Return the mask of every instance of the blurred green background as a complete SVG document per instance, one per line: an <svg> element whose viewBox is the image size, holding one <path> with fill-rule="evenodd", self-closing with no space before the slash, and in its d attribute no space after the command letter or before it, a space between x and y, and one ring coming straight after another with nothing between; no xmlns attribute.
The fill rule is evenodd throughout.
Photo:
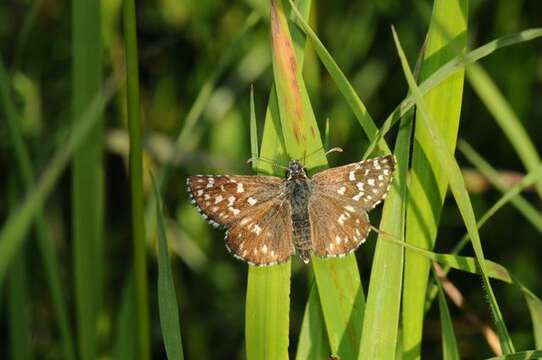
<svg viewBox="0 0 542 360"><path fill-rule="evenodd" d="M173 171L163 190L173 271L178 294L185 356L190 359L227 359L244 357L244 306L247 266L229 256L223 244L223 233L207 225L190 205L185 190L186 176L199 173L250 174L249 103L250 86L254 87L257 119L263 120L272 77L266 1L171 0L137 1L141 104L144 141L144 173L155 172L166 162L173 162ZM69 1L10 0L0 3L0 52L9 76L24 138L36 173L43 173L55 149L60 148L71 130L72 48L72 15ZM415 61L429 24L431 1L313 1L311 23L379 125L405 96L407 89L389 27L394 23L412 65ZM130 306L123 292L128 283L132 259L129 184L127 174L128 137L126 127L125 95L122 87L108 105L104 116L105 212L104 258L97 271L103 272L103 305L99 312L98 339L100 357L109 358L119 346L123 304ZM10 319L13 299L8 283L21 280L27 285L22 296L33 358L62 359L61 344L34 232L30 233L23 249L22 277L7 283L0 290L0 358L8 358L12 344ZM542 42L537 40L498 51L481 62L515 111L540 154L542 150ZM486 257L503 264L537 295L542 294L542 236L515 208L507 205L482 232ZM330 146L341 146L345 152L330 156L332 167L358 160L368 145L351 111L308 45L304 73L315 114L323 132L326 119L330 122ZM493 165L508 184L514 184L525 171L508 140L466 80L459 134ZM542 25L542 2L535 0L474 0L469 5L469 42L474 48L500 36ZM60 264L63 291L67 300L69 321L75 331L74 279L72 260L70 174L67 170L47 202L45 213L47 228ZM25 192L15 170L13 149L2 110L0 114L0 219L6 219L11 207L21 201ZM496 295L517 349L533 348L529 314L520 293L495 281ZM103 0L102 7L104 50L104 79L123 66L121 3L115 0ZM450 306L462 357L476 359L492 354L478 330L467 321L463 313ZM308 293L309 273L296 258L293 265L290 347L294 351ZM501 196L463 156L457 155L465 173L477 217L486 210ZM155 236L150 235L148 250L152 351L156 358L164 357L157 310ZM448 198L443 209L436 251L447 253L464 233L464 227L454 202ZM453 271L450 276L484 322L492 323L479 280L473 276ZM428 358L440 357L440 328L436 306L432 307L425 324L423 354ZM363 284L367 287L375 235L357 253ZM175 139L190 118L195 122L180 147L175 147ZM524 196L540 210L540 199L531 188ZM370 214L373 225L378 225L379 209ZM150 179L146 177L145 190L150 194Z"/></svg>

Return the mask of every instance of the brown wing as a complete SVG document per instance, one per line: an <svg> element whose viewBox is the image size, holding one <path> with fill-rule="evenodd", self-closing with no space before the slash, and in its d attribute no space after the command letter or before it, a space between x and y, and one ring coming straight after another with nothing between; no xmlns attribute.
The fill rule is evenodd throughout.
<svg viewBox="0 0 542 360"><path fill-rule="evenodd" d="M212 225L226 228L226 247L236 257L255 265L269 265L286 261L293 252L292 229L289 202L285 201L286 195L283 181L279 178L267 176L193 176L187 179L188 191L199 211Z"/></svg>
<svg viewBox="0 0 542 360"><path fill-rule="evenodd" d="M357 249L365 240L370 230L370 226L367 211L362 207L360 203L350 199L338 196L321 185L314 184L309 203L309 216L311 224L312 240L312 249L315 254L321 257L341 257Z"/></svg>
<svg viewBox="0 0 542 360"><path fill-rule="evenodd" d="M395 157L392 155L388 155L325 170L314 175L312 179L312 183L325 189L329 193L333 193L336 197L352 200L357 203L366 210L370 210L380 203L386 196L392 181L395 164Z"/></svg>
<svg viewBox="0 0 542 360"><path fill-rule="evenodd" d="M238 221L231 226L227 232L225 238L228 249L234 256L253 265L262 266L272 265L287 261L295 251L293 243L293 235L291 219L290 205L285 196L278 196L260 204L259 206L254 206L253 210L245 214L240 221Z"/></svg>

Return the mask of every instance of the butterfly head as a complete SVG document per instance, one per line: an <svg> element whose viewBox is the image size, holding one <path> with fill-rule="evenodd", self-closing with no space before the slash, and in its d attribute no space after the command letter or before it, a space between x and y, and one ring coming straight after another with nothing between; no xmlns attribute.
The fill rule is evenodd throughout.
<svg viewBox="0 0 542 360"><path fill-rule="evenodd" d="M299 179L303 179L307 178L307 175L306 170L299 161L295 160L291 160L288 165L288 169L286 172L286 179L288 180Z"/></svg>

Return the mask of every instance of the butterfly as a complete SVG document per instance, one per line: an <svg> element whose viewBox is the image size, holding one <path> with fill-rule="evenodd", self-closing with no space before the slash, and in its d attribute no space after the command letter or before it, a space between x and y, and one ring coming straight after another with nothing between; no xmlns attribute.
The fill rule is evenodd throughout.
<svg viewBox="0 0 542 360"><path fill-rule="evenodd" d="M365 241L371 228L367 214L386 197L392 182L396 162L393 154L320 171L310 178L300 161L290 160L284 177L261 176L198 175L187 178L188 193L199 211L213 226L226 229L225 242L227 249L237 258L257 266L275 265L286 261L296 252L305 263L309 262L311 252L320 257L342 257L354 251Z"/></svg>

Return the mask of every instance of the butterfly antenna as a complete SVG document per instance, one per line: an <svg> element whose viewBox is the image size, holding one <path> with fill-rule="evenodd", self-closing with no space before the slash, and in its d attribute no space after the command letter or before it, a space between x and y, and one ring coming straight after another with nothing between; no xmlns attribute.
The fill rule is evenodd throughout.
<svg viewBox="0 0 542 360"><path fill-rule="evenodd" d="M325 153L326 156L330 154L330 153L337 152L343 152L343 149L339 147L334 147L330 149Z"/></svg>
<svg viewBox="0 0 542 360"><path fill-rule="evenodd" d="M335 147L325 152L324 156L325 155L326 156L331 153L336 152L340 152L344 151L339 147ZM305 154L304 159L305 160L316 153L322 149L324 148L322 147L319 148L313 151L308 154Z"/></svg>
<svg viewBox="0 0 542 360"><path fill-rule="evenodd" d="M282 165L272 160L261 157L252 157L247 160L247 164L254 163L252 162L258 161L262 161L270 164L273 166L283 169L288 170L288 167Z"/></svg>

